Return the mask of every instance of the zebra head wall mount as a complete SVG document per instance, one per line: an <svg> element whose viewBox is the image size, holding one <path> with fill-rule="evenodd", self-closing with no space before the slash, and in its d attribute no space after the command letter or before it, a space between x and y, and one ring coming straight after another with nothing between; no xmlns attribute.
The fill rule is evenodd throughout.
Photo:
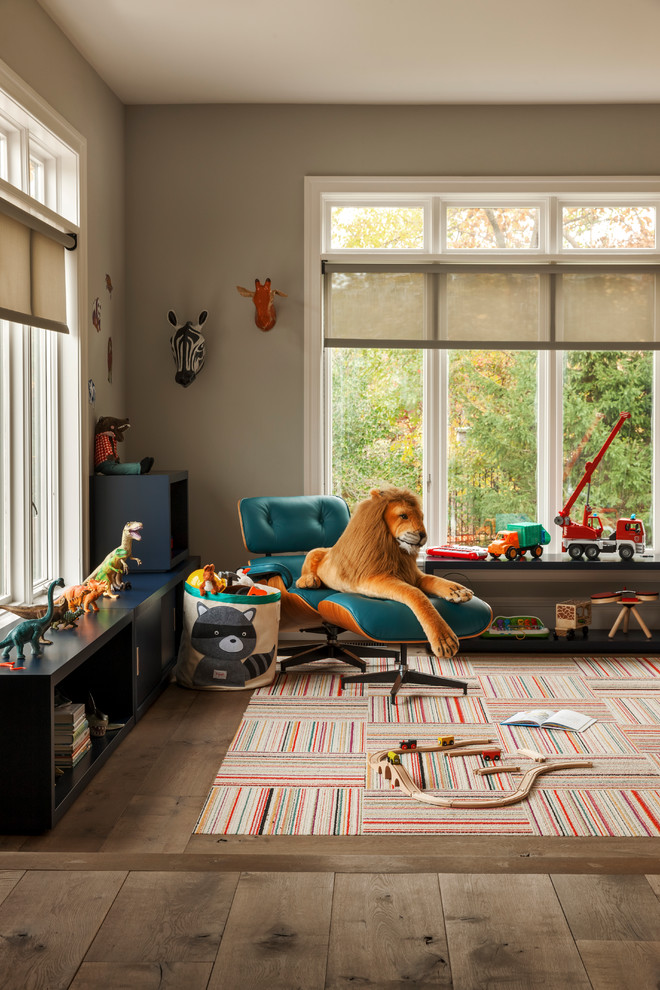
<svg viewBox="0 0 660 990"><path fill-rule="evenodd" d="M175 327L175 331L170 338L170 344L176 367L175 382L186 388L191 384L204 366L206 350L205 338L200 329L207 319L208 312L204 309L200 314L196 325L190 320L181 325L174 311L170 310L168 314L168 322Z"/></svg>

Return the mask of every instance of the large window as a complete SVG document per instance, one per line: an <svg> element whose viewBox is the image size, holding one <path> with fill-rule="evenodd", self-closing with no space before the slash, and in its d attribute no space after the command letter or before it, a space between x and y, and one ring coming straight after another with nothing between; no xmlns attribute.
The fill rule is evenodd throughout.
<svg viewBox="0 0 660 990"><path fill-rule="evenodd" d="M352 506L374 486L388 482L413 488L423 497L431 541L483 542L508 521L520 518L543 522L558 549L560 532L554 521L624 410L631 413L580 500L598 509L606 526L633 512L644 521L651 544L658 496L653 487L653 437L659 414L654 392L660 343L657 230L660 184L657 179L504 180L355 179L308 178L306 188L307 414L306 489L340 493Z"/></svg>
<svg viewBox="0 0 660 990"><path fill-rule="evenodd" d="M7 67L0 63L0 338L0 489L3 495L0 516L0 602L30 602L41 596L50 582L59 576L71 582L82 578L83 458L81 440L81 367L80 338L77 315L80 310L79 274L80 190L84 141Z"/></svg>

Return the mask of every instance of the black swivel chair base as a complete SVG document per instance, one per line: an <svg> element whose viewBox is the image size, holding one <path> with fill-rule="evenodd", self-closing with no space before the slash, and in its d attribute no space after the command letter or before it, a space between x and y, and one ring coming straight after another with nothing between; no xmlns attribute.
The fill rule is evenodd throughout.
<svg viewBox="0 0 660 990"><path fill-rule="evenodd" d="M279 655L286 654L280 661L280 668L282 672L293 666L297 666L318 660L327 660L334 659L342 661L362 671L366 670L366 663L361 657L387 657L398 658L398 652L382 648L366 646L361 644L349 646L338 640L338 635L346 631L329 623L324 623L322 627L301 630L306 633L326 634L326 642L322 644L304 645L293 647L285 647Z"/></svg>
<svg viewBox="0 0 660 990"><path fill-rule="evenodd" d="M464 695L467 695L468 685L466 681L444 677L437 675L425 674L409 668L407 662L407 644L401 644L399 653L394 654L397 658L397 669L378 672L373 672L354 675L342 675L341 680L342 687L347 683L392 683L391 698L395 699L400 687L405 684L416 684L428 686L454 687L462 689ZM383 656L382 652L377 654Z"/></svg>

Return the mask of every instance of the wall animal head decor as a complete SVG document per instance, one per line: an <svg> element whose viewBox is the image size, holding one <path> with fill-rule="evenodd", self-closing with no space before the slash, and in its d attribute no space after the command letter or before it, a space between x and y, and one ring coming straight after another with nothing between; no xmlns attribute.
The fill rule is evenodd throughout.
<svg viewBox="0 0 660 990"><path fill-rule="evenodd" d="M271 288L271 279L267 278L262 285L259 280L255 278L255 287L253 291L238 285L237 289L241 295L252 299L255 306L255 324L263 331L267 331L273 328L276 322L276 313L273 299L275 295L287 297L287 294L279 290Z"/></svg>
<svg viewBox="0 0 660 990"><path fill-rule="evenodd" d="M170 343L176 367L175 382L187 388L195 379L204 366L205 358L205 339L200 329L207 317L207 311L201 311L197 325L189 321L179 327L175 312L171 310L168 313L168 320L176 329L170 338Z"/></svg>

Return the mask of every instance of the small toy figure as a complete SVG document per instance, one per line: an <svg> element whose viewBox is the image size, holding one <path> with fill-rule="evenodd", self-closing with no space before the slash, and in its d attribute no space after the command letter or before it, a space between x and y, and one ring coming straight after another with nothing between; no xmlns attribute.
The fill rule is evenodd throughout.
<svg viewBox="0 0 660 990"><path fill-rule="evenodd" d="M154 457L145 457L139 462L133 462L121 463L118 454L117 444L123 441L125 431L131 426L128 417L123 419L112 417L100 417L96 425L95 432L94 459L95 472L106 475L115 474L127 475L132 474L147 474L153 466Z"/></svg>
<svg viewBox="0 0 660 990"><path fill-rule="evenodd" d="M106 597L118 597L112 592L118 592L131 586L122 580L123 576L128 570L127 560L132 559L140 566L141 560L132 554L132 541L141 541L141 531L143 523L139 522L127 522L123 528L121 544L109 553L100 564L92 572L83 583L90 588L94 587L92 581L99 583L104 587L102 594Z"/></svg>
<svg viewBox="0 0 660 990"><path fill-rule="evenodd" d="M25 620L11 630L6 638L0 643L0 647L3 651L2 656L3 661L7 660L13 647L17 652L17 661L24 661L24 648L27 643L31 644L33 656L39 656L42 652L41 648L43 644L51 645L50 641L43 640L43 635L49 627L53 619L54 607L54 590L55 586L64 587L64 582L62 578L58 578L50 583L48 590L48 604L46 613L42 618Z"/></svg>
<svg viewBox="0 0 660 990"><path fill-rule="evenodd" d="M227 581L219 578L214 569L214 564L208 564L203 567L203 574L199 586L199 593L203 598L208 594L219 594L223 592L227 585Z"/></svg>
<svg viewBox="0 0 660 990"><path fill-rule="evenodd" d="M426 552L430 556L472 560L485 559L488 557L488 552L485 548L476 545L458 544L447 544L441 546L428 548Z"/></svg>
<svg viewBox="0 0 660 990"><path fill-rule="evenodd" d="M77 628L77 619L82 615L84 610L82 606L78 606L72 609L70 608L64 608L58 616L53 619L51 626L52 630L63 629Z"/></svg>
<svg viewBox="0 0 660 990"><path fill-rule="evenodd" d="M588 629L592 619L591 601L584 599L571 599L556 604L556 621L554 635L555 640L564 635L569 640L574 639L578 629L582 629L582 635L585 639L588 634Z"/></svg>

